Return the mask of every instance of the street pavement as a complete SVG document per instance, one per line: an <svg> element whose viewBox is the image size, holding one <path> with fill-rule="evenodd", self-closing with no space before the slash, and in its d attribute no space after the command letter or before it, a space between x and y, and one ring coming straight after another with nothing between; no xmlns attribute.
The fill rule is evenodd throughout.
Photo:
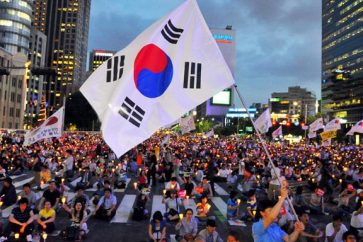
<svg viewBox="0 0 363 242"><path fill-rule="evenodd" d="M139 242L148 241L147 231L149 220L139 221L133 221L131 218L134 204L136 200L137 191L134 188L135 177L131 177L125 190L116 189L114 192L117 198L117 213L112 221L108 222L97 220L91 217L87 223L90 231L87 236L86 241L97 241L114 242L112 241ZM234 225L230 225L226 218L226 212L228 195L230 191L225 183L216 183L216 196L212 198L209 202L212 206L211 211L216 218L217 226L217 230L225 241L227 235L229 230L238 230L243 238L241 241L253 241L251 233L251 223L247 223L246 226ZM164 184L157 184L157 186L153 187L149 196L150 200L147 204L147 208L151 215L158 209L165 211L165 207L161 202ZM47 241L63 241L56 234L70 223L68 215L61 209L57 215L56 222L57 231L53 235L49 235ZM18 193L22 190L22 185L28 182L32 182L34 178L33 173L30 172L14 177L13 183ZM324 231L325 225L331 221L330 216L311 216L312 222ZM3 224L7 224L7 218L10 214L12 207L3 208L2 213ZM170 223L167 228L167 233L172 239L175 234L174 224ZM184 200L184 207L190 207L199 202L197 199ZM91 197L94 192L92 189L85 192ZM72 198L75 192L70 192L67 198ZM42 192L34 190L39 196ZM76 184L77 179L75 176L73 184ZM245 206L242 201L242 211ZM265 196L258 193L258 196Z"/></svg>

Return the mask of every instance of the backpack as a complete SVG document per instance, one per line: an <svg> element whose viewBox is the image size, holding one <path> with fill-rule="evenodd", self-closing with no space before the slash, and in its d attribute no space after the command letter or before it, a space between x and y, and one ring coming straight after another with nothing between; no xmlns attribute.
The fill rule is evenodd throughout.
<svg viewBox="0 0 363 242"><path fill-rule="evenodd" d="M60 236L62 240L79 240L80 230L78 226L71 226L73 225L66 227L65 229L61 231Z"/></svg>

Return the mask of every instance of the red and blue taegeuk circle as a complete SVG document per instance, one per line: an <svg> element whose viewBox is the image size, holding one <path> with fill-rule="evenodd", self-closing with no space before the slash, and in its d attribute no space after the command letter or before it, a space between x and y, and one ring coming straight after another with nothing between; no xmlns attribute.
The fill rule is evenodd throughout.
<svg viewBox="0 0 363 242"><path fill-rule="evenodd" d="M173 65L171 60L169 56L160 48L154 44L148 44L141 49L137 55L134 62L134 82L137 89L145 96L149 98L155 98L160 96L166 91L170 84L172 80L173 74Z"/></svg>

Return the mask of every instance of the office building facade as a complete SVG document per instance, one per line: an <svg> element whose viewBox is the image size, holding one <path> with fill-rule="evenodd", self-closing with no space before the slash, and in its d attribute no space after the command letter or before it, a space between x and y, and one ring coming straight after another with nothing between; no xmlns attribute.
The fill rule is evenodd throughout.
<svg viewBox="0 0 363 242"><path fill-rule="evenodd" d="M0 46L12 54L21 53L27 55L29 50L29 44L30 40L31 28L33 6L31 0L2 0L0 3Z"/></svg>
<svg viewBox="0 0 363 242"><path fill-rule="evenodd" d="M44 91L48 106L48 111L53 112L57 110L63 103L63 97L68 96L80 87L86 76L86 69L88 37L91 0L34 0L34 27L45 34L47 38L45 66L53 68L57 71L57 76L47 76L44 85Z"/></svg>
<svg viewBox="0 0 363 242"><path fill-rule="evenodd" d="M363 5L363 1L357 0L345 0L339 1L327 0L323 0L322 11L322 113L329 119L337 117L344 119L349 123L355 123L363 118L363 26L362 21Z"/></svg>
<svg viewBox="0 0 363 242"><path fill-rule="evenodd" d="M115 51L101 50L93 50L90 52L89 63L89 71L92 72L96 70L100 65L111 57L116 53Z"/></svg>
<svg viewBox="0 0 363 242"><path fill-rule="evenodd" d="M288 87L288 92L278 92L272 93L269 102L269 106L271 114L272 119L278 121L295 122L299 121L303 117L314 116L316 113L316 98L315 94L305 88L301 88L300 86Z"/></svg>
<svg viewBox="0 0 363 242"><path fill-rule="evenodd" d="M2 48L0 48L0 68L9 70L8 75L0 75L0 127L7 129L23 129L24 108L23 110L26 92L25 85L26 87L26 78L28 71L29 63L27 60L27 56L22 53L13 54Z"/></svg>

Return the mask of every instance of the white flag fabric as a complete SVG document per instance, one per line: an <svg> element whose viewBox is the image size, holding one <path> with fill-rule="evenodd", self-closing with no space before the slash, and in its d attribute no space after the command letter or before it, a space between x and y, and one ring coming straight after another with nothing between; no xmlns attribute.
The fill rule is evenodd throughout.
<svg viewBox="0 0 363 242"><path fill-rule="evenodd" d="M194 121L194 119L193 115L190 115L186 117L180 119L180 125L182 133L183 134L184 134L196 129Z"/></svg>
<svg viewBox="0 0 363 242"><path fill-rule="evenodd" d="M49 138L56 137L61 137L62 135L63 127L64 111L64 107L61 107L59 110L52 115L39 126L34 129L27 132L24 137L24 146L30 145L38 141Z"/></svg>
<svg viewBox="0 0 363 242"><path fill-rule="evenodd" d="M363 120L362 120L358 122L353 126L351 128L346 135L354 135L355 132L359 133L363 133Z"/></svg>
<svg viewBox="0 0 363 242"><path fill-rule="evenodd" d="M135 146L148 138L159 128L169 124L178 119L185 113L194 108L222 90L234 84L234 79L201 13L195 0L187 0L175 10L152 25L142 33L124 49L118 52L111 58L100 66L86 81L80 89L82 93L93 107L102 123L101 130L106 142L116 154L120 156Z"/></svg>
<svg viewBox="0 0 363 242"><path fill-rule="evenodd" d="M213 136L214 136L214 129L213 129L209 131L205 134L205 138L209 138Z"/></svg>
<svg viewBox="0 0 363 242"><path fill-rule="evenodd" d="M272 134L273 139L275 139L283 135L282 130L282 126L281 126L275 130Z"/></svg>
<svg viewBox="0 0 363 242"><path fill-rule="evenodd" d="M339 118L336 118L332 120L325 125L324 130L324 131L328 131L337 130L341 129L341 125L340 120Z"/></svg>
<svg viewBox="0 0 363 242"><path fill-rule="evenodd" d="M269 128L272 127L271 116L269 110L270 109L266 109L257 119L254 123L256 127L259 131L259 132L263 134L264 133L268 132Z"/></svg>
<svg viewBox="0 0 363 242"><path fill-rule="evenodd" d="M309 125L309 131L311 132L315 132L320 129L323 129L324 128L323 119L324 118L318 118L318 119L314 121L314 122Z"/></svg>
<svg viewBox="0 0 363 242"><path fill-rule="evenodd" d="M171 135L166 135L163 139L161 143L161 147L162 146L165 144L169 144L170 136Z"/></svg>
<svg viewBox="0 0 363 242"><path fill-rule="evenodd" d="M315 138L317 136L316 132L310 132L309 130L308 137L310 139Z"/></svg>

